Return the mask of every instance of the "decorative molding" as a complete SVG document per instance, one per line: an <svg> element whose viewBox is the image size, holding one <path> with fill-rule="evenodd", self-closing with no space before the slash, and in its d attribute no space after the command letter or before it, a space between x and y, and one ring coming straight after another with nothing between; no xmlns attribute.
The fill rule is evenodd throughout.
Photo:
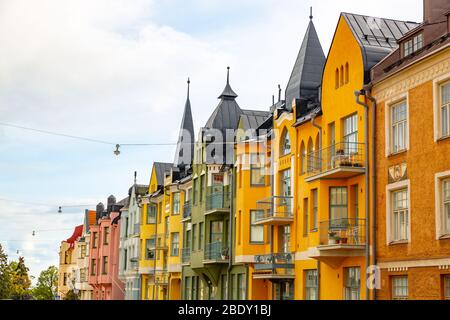
<svg viewBox="0 0 450 320"><path fill-rule="evenodd" d="M403 181L408 179L407 168L407 163L400 163L402 164L391 166L388 170L388 184L392 184L398 182Z"/></svg>
<svg viewBox="0 0 450 320"><path fill-rule="evenodd" d="M440 270L449 270L450 262L450 258L442 258L440 259L434 259L414 260L400 261L380 262L377 264L380 269L386 269L390 272L407 271L411 268L432 267L436 267Z"/></svg>

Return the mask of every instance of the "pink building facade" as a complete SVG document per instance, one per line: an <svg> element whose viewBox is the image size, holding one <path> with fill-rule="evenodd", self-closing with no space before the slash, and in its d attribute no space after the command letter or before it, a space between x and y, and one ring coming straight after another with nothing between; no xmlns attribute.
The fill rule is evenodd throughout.
<svg viewBox="0 0 450 320"><path fill-rule="evenodd" d="M114 196L108 197L108 204L105 212L103 204L97 205L97 224L92 226L91 229L89 249L90 253L89 274L89 283L93 288L92 300L124 300L124 284L119 278L119 251L120 229L120 210L124 205L126 199L116 203Z"/></svg>

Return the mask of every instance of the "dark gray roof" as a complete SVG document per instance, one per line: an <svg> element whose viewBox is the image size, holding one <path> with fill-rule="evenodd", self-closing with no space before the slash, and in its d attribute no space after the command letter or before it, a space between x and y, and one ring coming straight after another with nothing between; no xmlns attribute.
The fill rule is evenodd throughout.
<svg viewBox="0 0 450 320"><path fill-rule="evenodd" d="M292 101L301 97L318 97L318 88L321 84L323 71L325 63L325 56L316 31L313 22L310 21L302 43L293 69L285 93L286 106L289 111L292 107Z"/></svg>
<svg viewBox="0 0 450 320"><path fill-rule="evenodd" d="M131 196L131 192L133 188L134 186L135 188L135 193L138 195L145 195L148 191L149 186L147 185L138 184L134 184L129 188L128 195Z"/></svg>
<svg viewBox="0 0 450 320"><path fill-rule="evenodd" d="M370 82L370 76L369 72L371 68L379 62L390 53L398 47L397 40L401 39L405 34L419 25L419 23L366 16L348 13L342 13L343 18L344 17L358 42L361 47L364 61L365 71L365 83Z"/></svg>
<svg viewBox="0 0 450 320"><path fill-rule="evenodd" d="M163 186L164 184L165 172L170 170L173 166L173 164L171 163L167 163L155 162L154 165L156 172L157 182L158 186Z"/></svg>
<svg viewBox="0 0 450 320"><path fill-rule="evenodd" d="M244 130L253 129L257 129L262 124L270 117L271 113L267 111L249 110L242 110L243 113L242 113L240 117L240 121L242 121Z"/></svg>
<svg viewBox="0 0 450 320"><path fill-rule="evenodd" d="M180 128L179 137L176 150L174 164L176 166L190 165L192 163L194 152L194 146L195 138L193 120L191 109L191 106L189 94L190 85L190 81L188 78L188 89L186 102L185 104L183 116Z"/></svg>

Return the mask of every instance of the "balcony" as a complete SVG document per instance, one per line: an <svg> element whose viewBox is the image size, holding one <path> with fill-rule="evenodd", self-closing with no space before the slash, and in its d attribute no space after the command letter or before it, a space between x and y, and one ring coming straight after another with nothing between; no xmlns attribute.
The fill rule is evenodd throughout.
<svg viewBox="0 0 450 320"><path fill-rule="evenodd" d="M227 246L222 242L213 242L215 243L210 243L205 245L204 258L203 263L205 264L220 263L228 263L229 261L229 251Z"/></svg>
<svg viewBox="0 0 450 320"><path fill-rule="evenodd" d="M276 196L269 198L258 201L257 202L256 206L258 210L259 214L257 214L255 224L260 225L286 225L292 223L294 219L293 214L293 197L289 196Z"/></svg>
<svg viewBox="0 0 450 320"><path fill-rule="evenodd" d="M229 212L230 204L230 192L225 191L223 187L212 191L211 193L206 196L206 208L205 215L216 214L221 214Z"/></svg>
<svg viewBox="0 0 450 320"><path fill-rule="evenodd" d="M182 248L181 253L181 260L183 265L189 265L190 263L191 248Z"/></svg>
<svg viewBox="0 0 450 320"><path fill-rule="evenodd" d="M130 271L132 270L135 271L139 268L139 258L137 257L135 257L130 259L129 267L126 269Z"/></svg>
<svg viewBox="0 0 450 320"><path fill-rule="evenodd" d="M163 271L157 271L155 275L154 282L155 285L158 286L168 286L169 282L169 275L167 271L165 270L161 270Z"/></svg>
<svg viewBox="0 0 450 320"><path fill-rule="evenodd" d="M345 179L366 173L365 162L365 144L357 143L341 142L316 152L311 153L307 155L307 176L306 181L311 182L320 179Z"/></svg>
<svg viewBox="0 0 450 320"><path fill-rule="evenodd" d="M320 223L319 234L320 243L316 251L309 255L310 257L320 260L341 259L354 256L364 256L366 247L365 220L361 219L342 218L328 221L324 221Z"/></svg>
<svg viewBox="0 0 450 320"><path fill-rule="evenodd" d="M135 236L139 236L140 232L140 223L137 223L133 225L132 231L130 235L133 236L133 235Z"/></svg>
<svg viewBox="0 0 450 320"><path fill-rule="evenodd" d="M253 279L265 279L272 280L291 279L295 279L295 264L294 253L273 253L266 255L259 255L255 256L254 265L255 271L253 275Z"/></svg>
<svg viewBox="0 0 450 320"><path fill-rule="evenodd" d="M183 210L182 220L185 221L187 221L191 219L192 211L192 205L191 201L188 201L184 203Z"/></svg>

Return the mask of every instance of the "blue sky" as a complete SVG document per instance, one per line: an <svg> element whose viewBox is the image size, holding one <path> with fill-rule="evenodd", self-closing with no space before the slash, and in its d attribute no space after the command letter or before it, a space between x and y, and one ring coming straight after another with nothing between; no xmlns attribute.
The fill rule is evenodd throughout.
<svg viewBox="0 0 450 320"><path fill-rule="evenodd" d="M238 102L242 108L267 110L278 83L285 87L308 23L309 6L314 6L314 22L326 53L329 47L340 12L344 11L420 22L422 15L422 0L387 1L329 0L253 0L243 1L195 0L191 1L169 0L64 0L27 1L23 0L0 0L0 122L8 123L121 143L172 142L176 139L186 95L186 78L191 77L191 100L196 131L205 122L217 103L217 97L225 86L226 66L231 65L231 86L239 94ZM74 226L81 223L84 208L65 209L63 214L56 214L57 206L68 204L96 204L112 193L122 199L133 181L133 172L138 170L138 182L148 184L152 161L173 161L174 147L124 147L119 157L114 156L112 146L51 136L0 126L0 198L25 202L21 203L0 200L0 241L12 258L17 258L16 249L24 256L34 276L50 264L57 264L59 242L69 237ZM32 230L38 230L35 237L31 236ZM47 205L33 205L25 203L41 203Z"/></svg>

